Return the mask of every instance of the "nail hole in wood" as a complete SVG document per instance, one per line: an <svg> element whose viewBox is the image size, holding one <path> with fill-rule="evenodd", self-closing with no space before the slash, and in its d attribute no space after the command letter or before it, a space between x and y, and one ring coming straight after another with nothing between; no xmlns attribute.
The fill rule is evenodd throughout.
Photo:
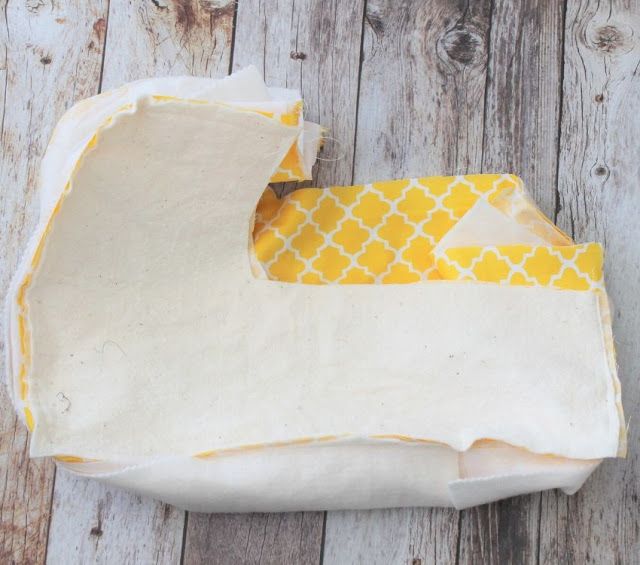
<svg viewBox="0 0 640 565"><path fill-rule="evenodd" d="M604 100L604 95L602 94L597 94L595 97L595 101L599 103L602 103Z"/></svg>

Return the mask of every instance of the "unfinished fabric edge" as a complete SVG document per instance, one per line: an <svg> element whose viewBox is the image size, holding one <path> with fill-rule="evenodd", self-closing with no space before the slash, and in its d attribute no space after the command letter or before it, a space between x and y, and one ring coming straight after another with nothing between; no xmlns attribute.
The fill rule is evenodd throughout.
<svg viewBox="0 0 640 565"><path fill-rule="evenodd" d="M186 510L214 512L241 511L338 510L342 509L420 506L442 506L460 509L512 496L558 487L568 494L576 492L599 464L601 460L576 460L528 455L534 462L514 466L495 464L474 475L461 471L460 453L444 445L409 443L393 440L383 443L362 439L343 438L332 442L291 446L285 449L270 448L246 453L242 458L234 454L224 454L208 459L167 457L119 466L106 462L56 463L74 474L94 478L108 484L133 488L147 495L176 505ZM279 479L292 473L305 484L313 484L332 469L350 469L348 473L323 483L319 491L311 489L293 496L288 490L289 479L283 487ZM415 468L436 463L438 469L433 477L430 473L416 473ZM357 486L363 490L354 496L355 477L367 474L367 480ZM173 492L170 485L179 478L184 485L180 493ZM203 480L218 487L201 494L200 489ZM255 489L270 493L265 499L254 500ZM254 477L249 469L264 467L269 470ZM378 485L400 485L398 489L379 489ZM519 450L502 445L516 457Z"/></svg>
<svg viewBox="0 0 640 565"><path fill-rule="evenodd" d="M489 213L493 218L501 220L497 214L512 221L521 229L529 231L531 235L531 245L537 241L544 242L548 245L574 245L573 240L548 219L531 198L522 179L516 175L511 175L518 185L516 189L500 195L492 202L488 199L480 199L437 244L431 252L436 258L450 248L471 245L457 240L455 230L460 227L467 229L468 224L475 222L477 213ZM618 376L615 346L612 329L612 320L609 299L605 287L584 292L595 292L601 321L600 326L611 384L607 389L612 396L607 399L615 405L618 416L619 430L618 457L627 457L627 430L621 395L621 384ZM493 245L518 245L520 241L501 239ZM534 231L528 218L532 217L541 222L541 229ZM512 236L518 232L511 232Z"/></svg>

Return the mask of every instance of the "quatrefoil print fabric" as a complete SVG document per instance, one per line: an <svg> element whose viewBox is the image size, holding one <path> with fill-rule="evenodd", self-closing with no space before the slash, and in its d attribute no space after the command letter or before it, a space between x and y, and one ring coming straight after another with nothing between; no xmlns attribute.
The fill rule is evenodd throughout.
<svg viewBox="0 0 640 565"><path fill-rule="evenodd" d="M513 175L484 174L449 177L428 177L379 182L357 186L299 189L280 200L270 188L266 190L258 204L254 232L255 253L268 278L279 281L318 284L368 283L372 284L407 283L431 280L465 280L515 285L549 286L560 289L589 290L602 288L602 247L595 243L576 245L541 213L527 196L521 180ZM542 244L439 246L441 241L481 199L537 236Z"/></svg>

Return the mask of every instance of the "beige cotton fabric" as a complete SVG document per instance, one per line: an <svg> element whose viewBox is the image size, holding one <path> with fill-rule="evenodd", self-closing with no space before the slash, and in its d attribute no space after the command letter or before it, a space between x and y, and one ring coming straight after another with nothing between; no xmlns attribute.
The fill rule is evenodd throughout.
<svg viewBox="0 0 640 565"><path fill-rule="evenodd" d="M255 279L250 265L252 216L260 194L305 126L287 125L240 101L208 99L194 104L192 96L154 84L147 85L97 129L97 137L79 152L44 158L46 166L69 172L56 198L43 198L43 212L55 210L39 227L9 296L10 368L17 406L27 403L35 424L31 441L31 456L71 456L83 460L68 464L73 470L192 509L203 511L263 511L429 505L462 507L554 486L575 492L600 460L623 452L617 381L609 363L599 294L591 292L448 281L394 285L298 285ZM503 214L504 230L488 230L482 239L495 244L538 238ZM27 304L30 360L26 366L20 352L20 299ZM462 226L500 213L484 202ZM20 400L21 368L27 366L28 397ZM72 120L59 135L73 136ZM456 237L466 245L470 236L461 230ZM42 253L34 269L33 253Z"/></svg>

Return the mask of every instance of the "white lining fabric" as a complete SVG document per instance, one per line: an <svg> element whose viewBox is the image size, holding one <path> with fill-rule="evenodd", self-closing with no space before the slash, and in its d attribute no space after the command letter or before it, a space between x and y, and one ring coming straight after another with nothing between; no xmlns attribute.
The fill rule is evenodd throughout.
<svg viewBox="0 0 640 565"><path fill-rule="evenodd" d="M212 511L263 511L429 505L467 506L542 488L577 489L602 458L617 456L620 423L595 293L451 282L406 285L310 286L257 280L251 275L247 245L255 200L301 130L254 113L214 103L227 95L211 94L206 105L177 100L155 101L149 94L193 98L188 91L150 80L138 89L75 166L92 128L72 130L84 117L79 110L56 135L61 142L45 158L44 171L55 169L71 177L70 189L53 221L40 264L27 293L33 352L29 399L36 423L31 444L32 456L70 454L103 462L74 464L74 469L190 509ZM10 293L11 369L16 380L16 291L29 266L22 265ZM487 234L493 244L521 241L522 227L511 224L499 242L499 229ZM42 211L52 210L66 183L43 194ZM458 225L470 225L474 214L506 216L483 203ZM498 453L473 444L486 438L498 443ZM210 81L209 92L228 92L218 82ZM113 110L105 94L103 114Z"/></svg>

